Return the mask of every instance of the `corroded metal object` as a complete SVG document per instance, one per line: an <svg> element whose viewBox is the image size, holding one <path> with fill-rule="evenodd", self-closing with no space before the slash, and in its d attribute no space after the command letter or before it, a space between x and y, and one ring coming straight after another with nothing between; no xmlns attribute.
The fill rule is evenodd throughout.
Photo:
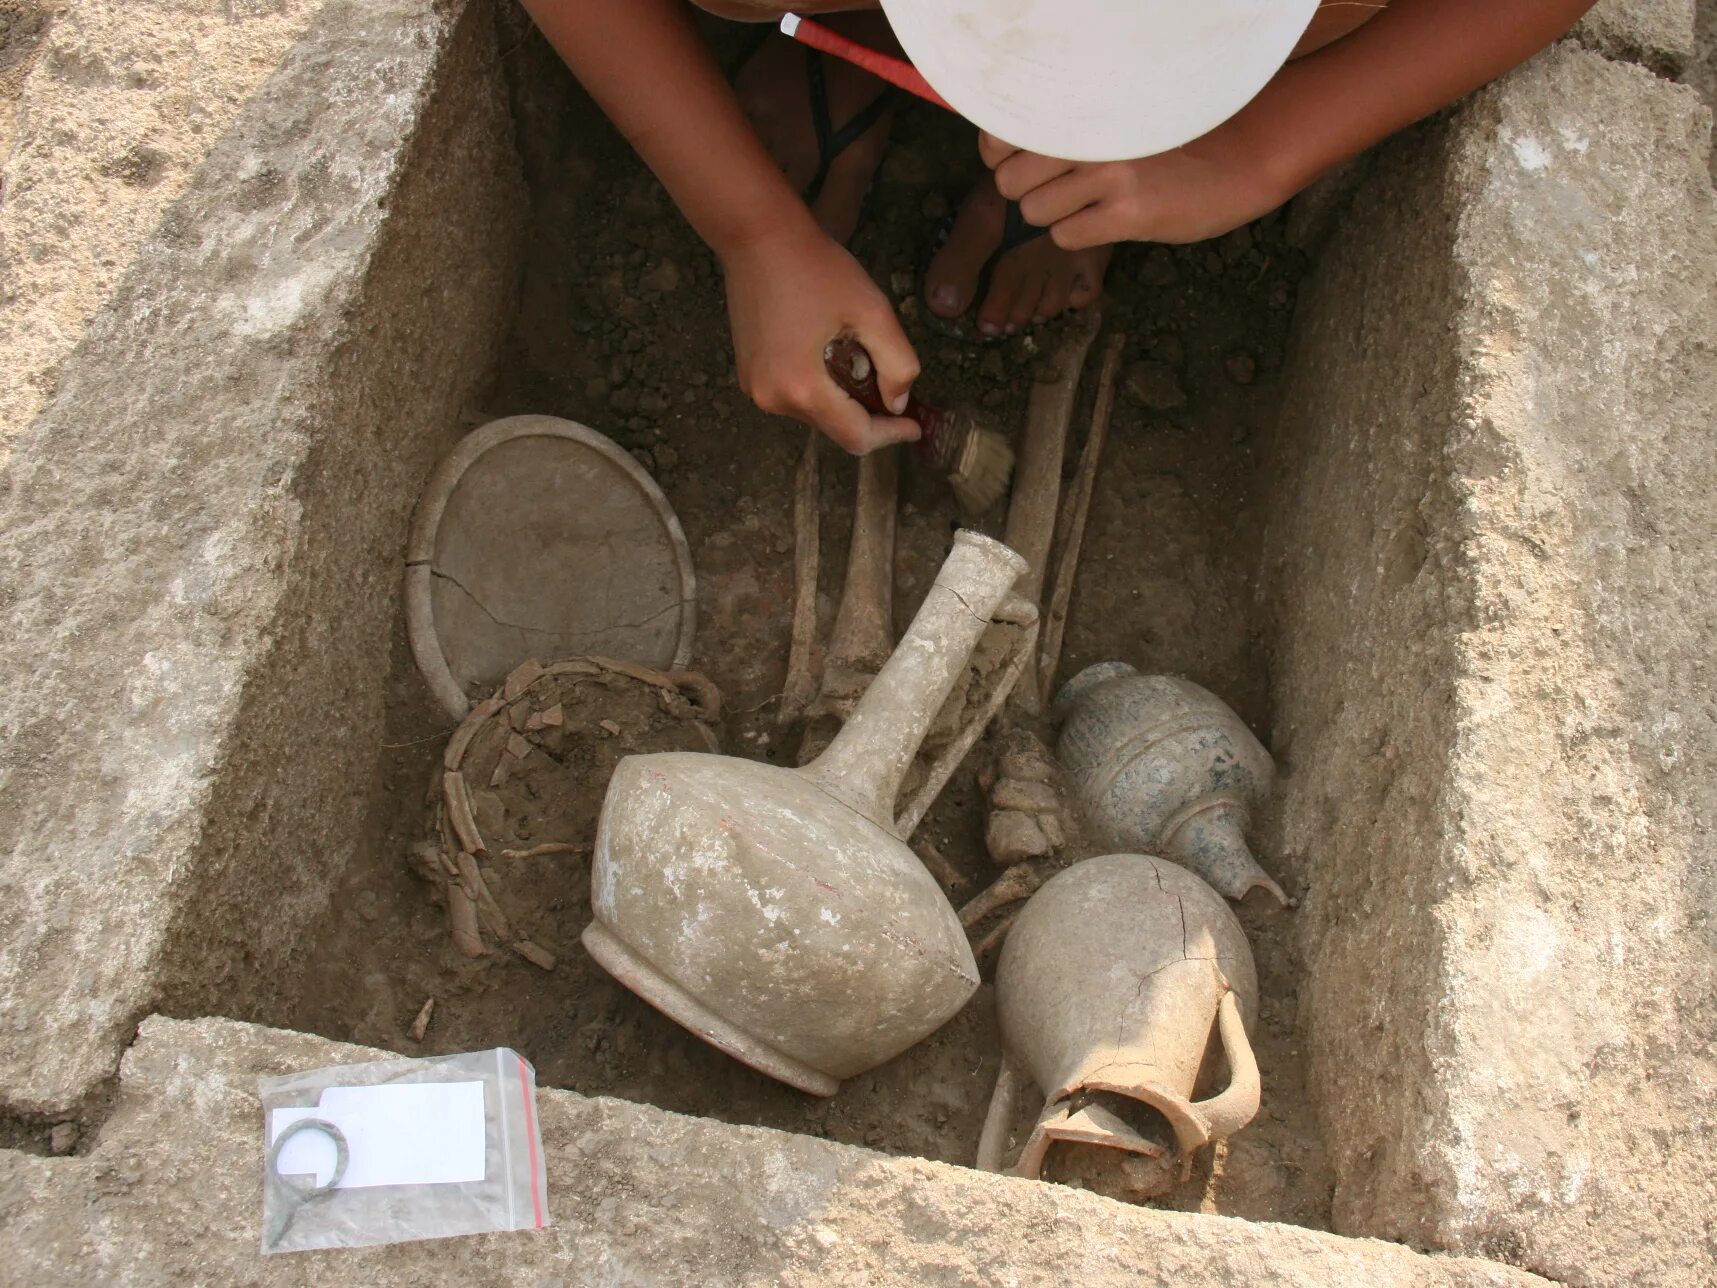
<svg viewBox="0 0 1717 1288"><path fill-rule="evenodd" d="M1137 1200L1161 1194L1188 1177L1197 1150L1242 1128L1258 1111L1261 1081L1245 1030L1256 1021L1257 989L1253 958L1240 926L1224 901L1192 873L1161 858L1114 853L1078 863L1047 881L1018 915L1002 952L995 984L1005 1059L979 1147L978 1166L1001 1172L1007 1136L1023 1081L1030 1080L1044 1093L1043 1107L1010 1173L1021 1176L1119 1174L1118 1196ZM1227 1085L1208 1096L1224 1060Z"/></svg>
<svg viewBox="0 0 1717 1288"><path fill-rule="evenodd" d="M592 877L593 921L582 937L591 954L621 982L709 1042L767 1074L815 1094L832 1095L842 1079L882 1063L934 1031L961 1008L978 985L978 972L958 918L934 879L902 839L947 775L933 768L926 788L896 816L896 795L926 730L1025 566L1017 554L989 538L962 531L908 632L822 756L800 770L717 756L675 753L628 757L614 771L599 824ZM1021 648L1036 640L1030 628L1021 632ZM952 750L962 756L971 739L961 738Z"/></svg>
<svg viewBox="0 0 1717 1288"><path fill-rule="evenodd" d="M1244 838L1254 810L1263 805L1274 783L1274 765L1268 753L1234 712L1211 692L1181 677L1141 675L1130 665L1113 661L1087 667L1064 685L1055 702L1054 717L1061 726L1057 752L1061 766L1075 786L1094 832L1104 845L1165 856L1188 866L1219 892L1236 901L1260 886L1285 905L1289 901L1279 885L1257 864Z"/></svg>

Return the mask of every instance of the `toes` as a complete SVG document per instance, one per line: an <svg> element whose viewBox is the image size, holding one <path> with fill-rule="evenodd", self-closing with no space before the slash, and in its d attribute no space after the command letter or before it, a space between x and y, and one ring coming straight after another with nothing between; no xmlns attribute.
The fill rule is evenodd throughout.
<svg viewBox="0 0 1717 1288"><path fill-rule="evenodd" d="M1112 248L1106 246L1091 250L1072 253L1074 267L1069 294L1069 306L1076 309L1087 307L1100 295L1106 270L1112 254Z"/></svg>
<svg viewBox="0 0 1717 1288"><path fill-rule="evenodd" d="M1038 304L1033 321L1040 322L1056 317L1069 308L1073 281L1072 275L1065 272L1057 272L1050 275Z"/></svg>
<svg viewBox="0 0 1717 1288"><path fill-rule="evenodd" d="M1040 312L1040 302L1048 283L1048 275L1042 271L1025 276L1008 311L1005 329L1010 333L1028 326Z"/></svg>
<svg viewBox="0 0 1717 1288"><path fill-rule="evenodd" d="M1020 275L1017 269L1011 270L1005 259L997 267L992 276L988 293L980 304L978 314L978 328L985 336L996 336L1009 326L1009 318L1021 284Z"/></svg>
<svg viewBox="0 0 1717 1288"><path fill-rule="evenodd" d="M999 241L1001 234L1001 206L992 189L989 194L975 192L962 206L946 243L936 254L926 272L925 295L930 311L943 318L956 318L971 306L983 265Z"/></svg>

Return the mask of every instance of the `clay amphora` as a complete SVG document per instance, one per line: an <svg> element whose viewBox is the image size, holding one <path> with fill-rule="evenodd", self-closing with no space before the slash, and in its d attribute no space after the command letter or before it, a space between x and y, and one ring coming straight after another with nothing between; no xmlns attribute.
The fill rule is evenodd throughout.
<svg viewBox="0 0 1717 1288"><path fill-rule="evenodd" d="M702 1038L764 1073L815 1094L832 1095L841 1080L888 1060L935 1030L960 1009L978 985L978 972L961 924L939 886L902 839L895 817L896 794L926 730L1025 563L995 540L962 530L909 630L821 757L799 770L721 756L676 752L626 758L614 770L598 826L591 883L595 919L582 936L586 948L620 981ZM916 799L901 816L916 821L925 802Z"/></svg>
<svg viewBox="0 0 1717 1288"><path fill-rule="evenodd" d="M1057 757L1075 786L1092 827L1102 843L1120 849L1159 854L1188 866L1223 895L1239 901L1253 888L1263 887L1285 906L1288 897L1255 860L1244 839L1253 810L1262 806L1274 783L1274 765L1270 755L1233 711L1212 693L1185 679L1163 675L1143 676L1128 664L1113 662L1088 666L1065 684L1057 696L1053 715L1061 726Z"/></svg>
<svg viewBox="0 0 1717 1288"><path fill-rule="evenodd" d="M1124 1197L1139 1199L1161 1194L1188 1176L1196 1150L1243 1127L1257 1113L1261 1083L1245 1029L1256 1021L1256 972L1244 933L1224 900L1186 869L1157 857L1116 853L1079 862L1048 880L1019 914L1003 947L996 978L997 1005L1005 1056L979 1150L978 1166L997 1172L1021 1080L1028 1077L1044 1094L1043 1108L1011 1172L1030 1177L1057 1170L1050 1151L1076 1156L1055 1161L1080 1172L1076 1157L1128 1164ZM1216 1095L1201 1100L1220 1071L1219 1051L1226 1058L1227 1086Z"/></svg>

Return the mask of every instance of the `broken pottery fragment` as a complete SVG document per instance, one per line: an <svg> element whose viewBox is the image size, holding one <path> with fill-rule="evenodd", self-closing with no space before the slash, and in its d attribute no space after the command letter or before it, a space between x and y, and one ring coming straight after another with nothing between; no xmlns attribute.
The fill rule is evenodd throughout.
<svg viewBox="0 0 1717 1288"><path fill-rule="evenodd" d="M1086 667L1064 685L1055 702L1054 716L1061 729L1057 750L1059 762L1078 792L1089 822L1103 845L1166 856L1190 868L1226 897L1239 900L1260 886L1285 905L1289 901L1279 885L1257 864L1244 839L1254 810L1263 804L1274 783L1274 765L1268 753L1234 712L1212 693L1185 679L1163 675L1143 676L1127 663L1111 662Z"/></svg>
<svg viewBox="0 0 1717 1288"><path fill-rule="evenodd" d="M923 793L896 814L898 789L932 720L1026 565L1016 553L988 537L962 531L907 633L821 757L801 770L718 756L676 753L628 757L614 771L598 825L591 885L594 917L582 940L595 959L626 986L713 1045L771 1076L815 1094L832 1095L841 1080L888 1060L937 1029L966 1003L980 979L960 922L936 881L902 840L924 809ZM925 792L933 796L947 774L933 769ZM1021 649L1034 637L1029 628L1018 628ZM971 740L955 739L960 756Z"/></svg>
<svg viewBox="0 0 1717 1288"><path fill-rule="evenodd" d="M1044 883L1018 916L1002 950L995 987L1005 1057L979 1146L978 1167L1000 1172L1022 1082L1028 1079L1044 1094L1043 1106L1010 1172L1018 1176L1070 1179L1132 1201L1161 1195L1188 1177L1196 1151L1248 1124L1259 1107L1260 1079L1246 1031L1256 1020L1256 972L1246 936L1223 899L1187 870L1159 857L1114 853L1077 863ZM1225 1064L1224 1088L1209 1096Z"/></svg>

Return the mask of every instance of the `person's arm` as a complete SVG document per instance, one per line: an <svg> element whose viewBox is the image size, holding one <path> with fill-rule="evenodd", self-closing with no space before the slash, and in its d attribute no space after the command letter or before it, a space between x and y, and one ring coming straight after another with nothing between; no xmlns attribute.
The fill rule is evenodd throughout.
<svg viewBox="0 0 1717 1288"><path fill-rule="evenodd" d="M740 383L762 409L813 423L849 451L860 452L919 435L913 421L870 416L829 379L821 358L826 342L842 332L855 335L870 352L888 405L904 407L918 362L887 299L856 261L820 228L759 140L680 0L523 0L535 22L592 96L656 174L694 228L723 262Z"/></svg>
<svg viewBox="0 0 1717 1288"><path fill-rule="evenodd" d="M986 135L980 145L1002 194L1021 203L1022 214L1031 223L1050 226L1057 245L1073 250L1125 240L1188 242L1222 234L1279 206L1327 170L1516 66L1569 29L1594 0L1397 0L1354 32L1284 67L1250 104L1218 128L1179 149L1139 160L1107 163L1071 163L1016 150Z"/></svg>

